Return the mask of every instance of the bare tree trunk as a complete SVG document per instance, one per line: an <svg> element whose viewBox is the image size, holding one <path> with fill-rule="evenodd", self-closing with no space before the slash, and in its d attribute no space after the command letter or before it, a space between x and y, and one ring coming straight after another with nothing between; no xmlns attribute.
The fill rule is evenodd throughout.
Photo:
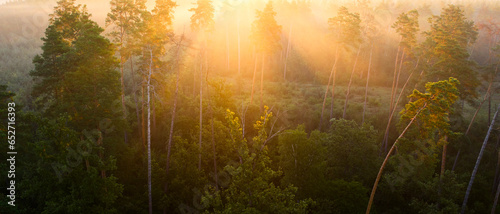
<svg viewBox="0 0 500 214"><path fill-rule="evenodd" d="M217 169L216 150L215 134L214 127L214 113L213 115L214 107L212 101L209 95L209 90L207 86L207 95L209 98L210 112L211 122L210 120L211 128L211 136L213 155L214 170L215 182L215 187L218 192L218 173Z"/></svg>
<svg viewBox="0 0 500 214"><path fill-rule="evenodd" d="M498 180L498 175L500 164L500 150L498 150L498 155L497 167L495 175L494 187L497 186L494 201L492 207L492 209L491 214L494 214L495 212L498 201L498 200L500 193L500 183ZM498 138L497 145L498 146L499 141L500 143L500 138ZM498 149L498 147L496 148Z"/></svg>
<svg viewBox="0 0 500 214"><path fill-rule="evenodd" d="M491 96L489 96L488 99L488 124L490 122L491 116Z"/></svg>
<svg viewBox="0 0 500 214"><path fill-rule="evenodd" d="M202 119L203 113L203 106L202 102L203 98L203 75L202 62L200 62L200 88L199 103L200 109L199 114L199 157L198 170L202 171L201 170L201 166L202 146L202 123L203 117Z"/></svg>
<svg viewBox="0 0 500 214"><path fill-rule="evenodd" d="M237 31L238 47L238 74L241 75L241 63L240 42L240 23L239 18L238 16L237 25Z"/></svg>
<svg viewBox="0 0 500 214"><path fill-rule="evenodd" d="M363 111L362 120L362 124L364 123L365 119L366 108L367 98L368 88L369 84L370 72L371 67L372 57L373 44L372 44L370 49L370 53L369 62L367 73L367 77L365 91L365 95Z"/></svg>
<svg viewBox="0 0 500 214"><path fill-rule="evenodd" d="M476 117L477 117L478 113L480 110L485 101L490 97L491 97L491 88L493 83L493 79L490 79L489 85L487 90L484 96L482 101L480 102L478 107L475 112L471 120L465 133L464 132L464 136L467 136ZM460 148L456 155L452 169L452 171L454 171L458 160L460 156L461 152L461 148ZM498 69L498 66L497 67ZM495 73L496 75L496 72Z"/></svg>
<svg viewBox="0 0 500 214"><path fill-rule="evenodd" d="M445 135L444 139L442 155L442 159L440 175L440 184L442 181L442 179L444 175L445 170L446 156L447 149L447 145L448 141L447 143L448 137L446 136Z"/></svg>
<svg viewBox="0 0 500 214"><path fill-rule="evenodd" d="M401 72L402 65L405 54L404 48L401 52L402 52L402 55L400 61L399 70L398 72L397 66L397 62L398 56L396 57L396 61L394 77L393 86L392 85L391 99L390 103L391 109L394 109L397 105L398 104L394 104L394 99L397 92L399 81L399 79ZM384 137L383 146L384 144L384 152L388 151L387 150L388 136L388 128L387 131ZM388 126L389 128L392 118L392 113L390 113L390 117L388 120ZM399 46L398 48L398 54L399 52Z"/></svg>
<svg viewBox="0 0 500 214"><path fill-rule="evenodd" d="M123 114L122 118L126 123L127 115L125 101L125 94L124 75L124 58L120 52L120 61L121 83L121 96L122 108ZM126 129L125 131L124 129L124 142L126 143L128 142ZM122 47L122 45L120 45L120 50Z"/></svg>
<svg viewBox="0 0 500 214"><path fill-rule="evenodd" d="M289 51L291 44L292 29L293 25L291 23L290 28L289 34L287 47L286 51L284 67L284 80L286 81L287 64L288 57L289 55Z"/></svg>
<svg viewBox="0 0 500 214"><path fill-rule="evenodd" d="M255 60L254 69L253 75L252 86L251 97L250 104L252 104L254 95L254 89L256 76L257 66L257 55L258 54L254 53L254 62Z"/></svg>
<svg viewBox="0 0 500 214"><path fill-rule="evenodd" d="M263 97L263 85L264 75L265 59L265 55L266 54L262 53L262 62L261 73L261 77L260 94L260 104L261 112L265 111L264 110Z"/></svg>
<svg viewBox="0 0 500 214"><path fill-rule="evenodd" d="M384 168L387 163L389 157L395 149L396 145L401 138L402 138L409 128L414 121L420 113L427 106L426 102L423 107L417 112L400 135L396 140L390 149L385 158L381 166L377 176L373 187L371 193L366 212L366 214L369 214L370 212L374 197L376 190L382 174Z"/></svg>
<svg viewBox="0 0 500 214"><path fill-rule="evenodd" d="M136 112L137 121L138 133L139 135L141 132L141 126L140 128L141 123L140 116L140 112L138 104L138 99L136 93L135 87L137 87L137 86L135 82L134 80L134 92L133 93L135 102ZM133 61L133 57L131 56L129 60L130 60L131 64L131 67L132 79L135 80L134 75Z"/></svg>
<svg viewBox="0 0 500 214"><path fill-rule="evenodd" d="M500 193L500 182L497 188L493 204L491 214L495 214L495 212L498 201Z"/></svg>
<svg viewBox="0 0 500 214"><path fill-rule="evenodd" d="M465 211L467 204L468 199L476 174L484 152L486 146L489 139L490 134L493 128L496 118L498 114L498 111L500 111L500 105L499 105L491 123L488 130L487 134L483 143L477 159L476 162L475 166L472 173L470 181L467 188L462 206L461 213L461 214L465 213Z"/></svg>
<svg viewBox="0 0 500 214"><path fill-rule="evenodd" d="M410 74L408 78L402 88L394 105L392 110L390 112L388 122L386 128L382 145L384 149L384 154L387 150L388 141L389 131L390 125L400 99L406 87L414 72L418 66L419 62L419 58L414 69ZM382 148L381 149L382 151Z"/></svg>
<svg viewBox="0 0 500 214"><path fill-rule="evenodd" d="M141 115L142 119L141 122L142 134L143 148L147 146L146 143L146 134L145 109L145 88L144 83L147 81L143 81L142 86L142 92L141 90L142 96ZM143 74L143 80L147 79L146 78Z"/></svg>
<svg viewBox="0 0 500 214"><path fill-rule="evenodd" d="M334 118L333 117L334 102L335 94L336 75L337 70L336 67L336 63L338 60L338 51L336 51L336 55L335 64L334 62L335 66L333 68L333 76L331 92L332 97L331 98L330 115L330 119Z"/></svg>
<svg viewBox="0 0 500 214"><path fill-rule="evenodd" d="M229 72L230 66L230 54L229 39L228 25L226 22L226 44L227 60L226 58L227 62L227 69Z"/></svg>
<svg viewBox="0 0 500 214"><path fill-rule="evenodd" d="M148 119L147 128L148 126L147 141L148 165L148 187L149 207L149 214L152 214L152 181L151 160L151 141L150 122L150 118L151 114L150 109L150 85L152 70L152 51L150 48L150 65L148 78L147 83L147 101Z"/></svg>
<svg viewBox="0 0 500 214"><path fill-rule="evenodd" d="M395 63L394 73L392 86L391 93L390 107L389 111L391 111L393 108L393 99L395 91L395 87L397 75L398 65L399 60L399 55L401 46L398 46L396 58ZM401 42L401 38L400 36L400 40Z"/></svg>
<svg viewBox="0 0 500 214"><path fill-rule="evenodd" d="M321 115L320 119L319 128L317 129L321 130L322 123L323 119L324 111L326 103L326 101L328 93L329 86L333 76L334 76L334 72L336 65L338 57L338 45L336 49L335 59L334 63L332 67L328 81L327 87L326 88L323 102L322 107ZM334 91L332 89L332 95ZM332 96L332 101L333 99L333 94ZM331 86L334 87L334 86L335 85Z"/></svg>
<svg viewBox="0 0 500 214"><path fill-rule="evenodd" d="M193 97L195 97L196 93L196 77L198 72L197 71L198 65L197 67L196 63L194 63L193 80ZM201 62L200 65L201 67Z"/></svg>
<svg viewBox="0 0 500 214"><path fill-rule="evenodd" d="M152 90L153 95L151 100L152 104L151 103L152 107L152 128L153 132L156 132L156 107L155 103L156 105L155 98L156 96L154 88L153 87L153 92Z"/></svg>
<svg viewBox="0 0 500 214"><path fill-rule="evenodd" d="M179 87L180 72L179 53L182 42L184 38L184 34L182 34L181 38L178 44L176 52L176 62L177 66L176 79L176 83L174 97L172 112L169 134L168 142L166 150L167 150L166 167L166 179L168 179L170 166L170 162L171 148L173 136L174 127L174 123L176 114L177 102ZM168 184L169 183L165 182L164 189L164 193L167 194L168 190ZM166 206L163 211L164 214L168 213L167 212Z"/></svg>
<svg viewBox="0 0 500 214"><path fill-rule="evenodd" d="M346 116L346 112L349 99L350 89L352 82L353 76L356 68L357 62L359 55L361 47L361 45L359 45L353 68L353 70L352 70L349 82L346 94L346 96L344 108L343 114L343 118L344 120Z"/></svg>
<svg viewBox="0 0 500 214"><path fill-rule="evenodd" d="M500 139L498 135L497 138L498 138L497 143L496 148L498 155L497 159L497 163L495 172L494 181L492 189L492 194L494 194L494 192L496 189L497 185L499 182L499 177L498 177L500 170L500 150L498 148L498 144L500 143Z"/></svg>
<svg viewBox="0 0 500 214"><path fill-rule="evenodd" d="M402 55L400 60L399 69L397 76L395 86L394 84L395 89L394 87L394 93L392 98L391 96L391 100L394 101L396 94L398 89L400 76L402 72L402 66L404 61L405 55L405 51L403 48L402 53ZM395 105L396 104L392 104L393 108Z"/></svg>

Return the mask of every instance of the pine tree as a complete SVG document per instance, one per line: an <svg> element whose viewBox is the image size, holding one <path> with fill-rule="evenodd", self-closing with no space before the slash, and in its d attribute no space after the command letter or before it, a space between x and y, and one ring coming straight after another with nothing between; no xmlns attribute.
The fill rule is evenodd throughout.
<svg viewBox="0 0 500 214"><path fill-rule="evenodd" d="M204 71L208 72L208 52L207 48L208 42L208 34L213 31L214 27L214 10L211 0L197 0L197 8L191 8L189 11L195 12L191 17L191 28L196 31L203 33L203 43L202 52L199 54L204 56L205 67L200 60L200 89L199 101L200 105L199 126L199 150L200 148L198 169L201 170L201 157L202 139L203 117L203 73Z"/></svg>
<svg viewBox="0 0 500 214"><path fill-rule="evenodd" d="M434 82L430 82L426 84L426 92L424 93L414 90L412 94L409 97L416 100L407 104L401 114L402 123L407 124L388 152L381 166L374 184L367 207L366 214L370 214L371 207L376 190L384 169L390 156L394 151L400 139L407 133L414 123L419 123L419 133L423 133L423 138L430 136L436 128L446 133L449 129L449 120L448 115L459 95L459 91L457 88L460 82L456 79L450 76L449 80Z"/></svg>
<svg viewBox="0 0 500 214"><path fill-rule="evenodd" d="M84 213L82 207L87 207L86 212L114 212L110 206L121 194L122 188L113 175L109 175L107 171L116 168L112 152L103 152L113 141L113 133L109 133L102 124L104 118L117 127L122 127L121 111L116 111L115 103L119 102L120 92L120 73L116 70L119 61L114 57L115 49L111 42L100 34L105 31L91 20L85 6L75 5L73 0L60 0L54 9L54 13L50 15L49 25L46 30L42 48L42 53L34 58L35 69L30 72L35 81L33 95L41 102L38 106L45 116L41 120L51 124L41 129L38 133L43 141L39 145L57 153L43 156L39 163L42 168L50 166L57 172L52 180L39 181L57 184L57 177L60 183L54 187L57 194L47 193L53 201L67 201L63 205L53 206L53 202L48 202L48 206L44 208L46 212L61 212ZM78 154L76 164L62 161L74 152L74 148L82 150L82 145L87 148ZM98 189L104 191L99 195L91 194ZM65 136L64 145L61 145L60 136ZM54 135L53 130L61 130L58 134ZM93 140L87 141L90 134ZM85 199L74 199L79 196Z"/></svg>
<svg viewBox="0 0 500 214"><path fill-rule="evenodd" d="M397 107L397 101L395 104L394 101L399 83L399 78L401 74L402 70L401 70L404 60L405 55L414 56L414 50L417 44L416 35L419 30L419 26L418 19L419 15L417 10L413 10L406 13L401 13L397 19L397 20L391 27L396 29L396 31L400 36L401 40L398 45L398 49L395 66L395 70L393 78L393 83L391 93L390 106L388 122L382 145L385 153L387 150L387 146L389 134L389 130L391 122L392 122L393 112L395 112ZM399 72L398 69L398 60L399 50L402 46L402 51L401 58L399 64ZM404 92L404 90L401 90L400 95Z"/></svg>
<svg viewBox="0 0 500 214"><path fill-rule="evenodd" d="M427 56L432 66L427 76L428 80L433 80L446 78L450 76L456 77L461 83L460 88L460 99L470 101L477 97L476 87L480 84L474 69L475 63L469 60L469 54L467 51L467 47L476 41L478 33L473 21L470 21L465 18L464 12L459 6L449 5L443 9L440 16L434 16L428 20L431 25L431 29L425 33L427 46L429 47Z"/></svg>
<svg viewBox="0 0 500 214"><path fill-rule="evenodd" d="M357 49L357 53L355 59L348 86L344 105L344 109L342 118L345 118L349 99L350 89L352 82L358 59L361 48L361 43L363 42L361 36L361 21L359 13L350 13L346 7L339 8L337 16L328 20L329 25L336 30L340 31L339 41L341 46L346 50ZM332 91L332 103L331 107L333 110L333 88Z"/></svg>
<svg viewBox="0 0 500 214"><path fill-rule="evenodd" d="M124 71L124 64L127 58L131 58L133 44L132 40L132 36L134 32L138 27L141 21L140 17L141 9L133 0L110 0L111 12L107 14L106 23L107 26L114 24L113 31L108 34L112 38L114 43L119 47L118 51L120 55L121 91L121 99L123 115L123 119L126 120L127 118L127 112L125 104L125 94ZM127 142L127 134L125 130L124 134L125 142Z"/></svg>
<svg viewBox="0 0 500 214"><path fill-rule="evenodd" d="M252 41L256 48L256 52L261 53L262 57L261 87L260 88L261 111L263 111L264 104L263 103L263 87L264 71L266 58L276 51L281 49L280 37L281 33L282 26L276 22L275 17L277 13L274 11L272 1L268 1L265 7L262 11L256 10L256 18L252 24L252 28L250 37ZM253 89L252 92L253 95Z"/></svg>

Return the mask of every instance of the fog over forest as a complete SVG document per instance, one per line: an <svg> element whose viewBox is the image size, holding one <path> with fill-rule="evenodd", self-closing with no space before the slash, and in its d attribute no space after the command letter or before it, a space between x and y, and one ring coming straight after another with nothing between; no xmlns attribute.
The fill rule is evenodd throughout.
<svg viewBox="0 0 500 214"><path fill-rule="evenodd" d="M499 213L500 183L500 75L500 0L444 0L440 1L378 0L129 0L0 0L0 140L0 160L0 195L0 213L454 213Z"/></svg>

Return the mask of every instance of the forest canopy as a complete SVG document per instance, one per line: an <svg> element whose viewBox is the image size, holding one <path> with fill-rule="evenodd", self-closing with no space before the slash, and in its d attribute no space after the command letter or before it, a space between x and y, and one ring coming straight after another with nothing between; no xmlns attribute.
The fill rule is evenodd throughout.
<svg viewBox="0 0 500 214"><path fill-rule="evenodd" d="M499 213L498 200L500 193L500 128L498 119L500 82L500 1L402 1L210 0L113 0L107 1L81 0L8 0L0 3L0 137L4 143L0 149L0 157L7 161L0 162L0 213L453 213Z"/></svg>

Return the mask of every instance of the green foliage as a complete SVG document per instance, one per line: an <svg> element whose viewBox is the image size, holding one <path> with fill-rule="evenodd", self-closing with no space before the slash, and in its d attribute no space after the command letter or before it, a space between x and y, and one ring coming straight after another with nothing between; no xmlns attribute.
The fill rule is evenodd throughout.
<svg viewBox="0 0 500 214"><path fill-rule="evenodd" d="M418 20L419 14L417 10L412 10L407 13L401 13L398 18L397 20L391 27L396 29L396 32L400 34L401 36L401 44L403 48L409 51L411 51L417 44L417 39L416 35L419 30L419 25Z"/></svg>
<svg viewBox="0 0 500 214"><path fill-rule="evenodd" d="M37 55L34 59L35 68L31 73L35 80L34 95L40 102L40 107L46 108L49 115L56 116L62 112L68 112L71 117L71 121L77 130L82 130L89 127L96 128L100 120L107 118L116 118L116 113L112 110L120 92L118 79L120 74L115 71L117 64L113 47L109 40L99 34L104 30L88 18L91 16L80 5L76 6L70 1L61 1L51 16L51 25L47 28L41 55Z"/></svg>
<svg viewBox="0 0 500 214"><path fill-rule="evenodd" d="M424 47L428 51L427 56L431 63L430 71L427 75L429 80L442 79L452 76L458 79L461 83L459 88L461 98L470 100L477 97L476 87L480 84L474 70L475 64L469 60L469 54L467 51L467 47L475 42L477 37L478 33L473 21L467 20L464 15L464 11L458 6L450 5L443 9L441 15L428 18L431 25L431 30L424 33L427 37Z"/></svg>
<svg viewBox="0 0 500 214"><path fill-rule="evenodd" d="M361 21L360 17L358 13L350 13L346 7L340 7L337 16L332 18L328 18L328 23L331 29L335 31L334 34L336 34L337 42L341 44L345 48L355 48L362 43L361 33L361 29L360 25Z"/></svg>
<svg viewBox="0 0 500 214"><path fill-rule="evenodd" d="M307 206L313 201L309 200L296 201L295 198L296 187L290 186L283 188L278 187L271 181L282 173L279 171L275 171L270 168L271 161L268 155L265 143L267 136L265 129L272 114L268 112L266 106L266 111L261 119L255 122L254 126L258 131L258 135L253 138L253 141L249 147L245 140L241 140L241 130L238 118L234 118L234 113L228 110L226 117L229 126L230 132L233 137L236 149L240 157L240 164L232 165L228 165L224 168L232 177L231 181L226 189L213 192L213 190L206 193L203 199L210 206L207 211L219 213L305 213Z"/></svg>
<svg viewBox="0 0 500 214"><path fill-rule="evenodd" d="M251 20L231 20L231 15L249 15L253 10L237 8L233 1L223 5L207 0L197 0L191 19L192 30L213 35L210 41L215 47L227 42L227 53L232 60L228 69L222 63L224 48L205 48L211 78L203 84L202 147L198 148L198 122L199 98L196 92L202 79L192 75L200 72L193 50L197 49L187 37L181 45L185 53L174 56L173 19L176 3L171 0L157 0L153 10L148 11L143 0L112 0L106 24L111 27L109 37L113 44L102 36L103 30L93 21L85 6L76 5L75 0L61 0L47 22L37 22L40 16L29 8L24 16L3 14L19 13L22 2L8 3L8 7L0 6L0 82L16 93L15 101L20 100L17 133L20 158L16 168L17 208L7 206L5 193L1 193L1 213L147 213L146 156L141 141L141 105L145 99L137 96L141 83L133 77L143 76L149 68L151 49L154 92L151 124L153 212L187 213L363 213L380 161L378 131L385 128L384 104L388 102L387 75L393 63L388 63L397 46L391 31L377 31L377 24L387 27L397 18L393 27L400 36L407 55L416 53L419 14L414 10L399 15L390 11L409 11L408 5L383 3L376 7L362 1L357 8L310 1L270 1L262 11L257 11L250 42L245 40ZM458 6L448 6L439 17L433 15L420 62L429 81L443 80L451 75L458 79L429 83L426 93L415 91L402 114L402 125L425 106L396 149L382 178L374 209L378 213L456 213L477 146L474 142L482 139L487 118L482 111L471 130L455 173L447 171L441 179L436 175L445 135L450 142L448 160L452 159L461 140L453 130L462 130L463 125L450 118L459 95L472 99L478 82L471 59L480 60L484 52L484 39ZM368 39L373 45L375 83L378 87L368 93L368 120L374 127L345 120L331 120L331 127L324 132L316 130L320 115L319 111L332 57L331 45L340 45L350 52L363 41ZM285 42L277 20L293 28L288 63L291 83L276 83L278 73L265 69L264 102L280 111L261 111L257 105L248 105L249 77L254 65L251 48L256 44L256 51L267 53L266 66L276 70L283 65L278 51ZM471 195L470 212L481 213L489 211L491 191L498 154L492 142L485 153L485 161ZM170 69L178 69L180 76L177 108L170 160L170 174L166 174L166 140L169 134L175 78ZM119 103L120 87L116 50L123 62L129 60L131 68L124 66L125 108L136 110L123 121ZM315 19L318 4L327 13L339 7L337 16L327 20L335 42L322 38L326 25ZM354 100L347 109L351 119L360 119L361 99L364 92L360 86L348 96ZM341 49L338 70L348 69L354 58ZM236 48L239 54L242 73L236 80L232 77ZM11 101L14 95L0 85L0 105ZM336 93L344 91L349 74L340 72ZM366 71L367 54L361 46L360 69ZM342 100L336 99L332 116L341 115ZM38 31L25 22L25 17L48 29ZM129 144L122 144L124 126L140 128L127 130ZM474 56L469 56L466 50L477 38L479 42L474 49ZM419 12L423 18L433 12L425 4ZM227 24L227 35L214 29L221 24ZM465 119L471 106L466 104L459 114ZM6 107L0 109L0 119L6 121ZM363 79L355 78L352 85L364 85ZM0 127L0 137L6 137L4 122ZM0 171L6 172L8 164L0 162ZM95 14L99 23L105 20L103 14ZM30 85L29 69L34 80L33 91ZM3 190L7 181L4 175L0 179ZM262 5L243 1L242 6ZM202 154L200 171L198 165L198 153ZM32 91L35 104L25 91ZM486 79L495 75L491 72L482 76ZM478 22L486 15L479 11ZM274 134L270 127L277 120ZM276 127L282 128L275 139ZM33 59L33 64L25 62L25 58ZM227 111L238 107L238 113ZM219 180L215 187L215 171ZM4 146L0 154L7 154ZM390 131L397 134L395 126ZM225 19L215 18L221 14Z"/></svg>
<svg viewBox="0 0 500 214"><path fill-rule="evenodd" d="M422 191L414 197L409 205L413 213L458 213L460 208L459 204L462 202L463 198L462 193L465 189L466 183L460 181L457 175L450 171L446 171L441 182L437 175L433 179L417 183Z"/></svg>
<svg viewBox="0 0 500 214"><path fill-rule="evenodd" d="M30 74L35 78L34 95L38 98L40 111L46 113L44 118L34 118L33 122L41 125L34 128L33 138L38 140L31 145L32 151L38 158L27 166L31 172L24 174L27 183L22 184L30 193L23 196L28 200L35 201L33 208L42 213L116 213L115 202L123 190L123 186L117 183L117 178L105 172L116 170L116 160L111 151L103 152L114 147L116 132L112 133L120 124L119 113L114 110L120 93L119 84L119 74L115 69L117 65L113 47L109 40L100 35L104 31L97 24L89 19L91 15L86 12L85 6L75 5L73 0L61 0L56 6L45 35L42 54L34 58L35 69Z"/></svg>
<svg viewBox="0 0 500 214"><path fill-rule="evenodd" d="M196 8L192 8L188 10L193 12L195 13L191 16L191 28L196 31L201 30L208 32L212 32L214 29L214 9L211 0L197 0L196 4L197 6Z"/></svg>
<svg viewBox="0 0 500 214"><path fill-rule="evenodd" d="M273 8L272 1L268 1L263 11L256 10L256 18L252 24L251 36L250 37L258 52L262 52L268 54L270 54L280 49L281 49L281 45L280 40L282 26L277 24L275 19L276 13Z"/></svg>
<svg viewBox="0 0 500 214"><path fill-rule="evenodd" d="M358 181L368 186L372 183L376 175L378 166L380 162L380 158L378 157L377 132L373 127L367 125L359 126L353 121L349 121L341 119L331 119L331 126L328 132L328 140L324 143L327 148L328 172L328 177L336 179L344 179L348 181Z"/></svg>
<svg viewBox="0 0 500 214"><path fill-rule="evenodd" d="M136 46L137 34L140 27L143 21L141 18L141 14L145 13L145 1L141 0L113 0L110 1L111 11L107 14L106 21L106 26L113 25L113 31L108 34L112 39L113 42L117 44L120 48L118 51L120 52L120 56L124 58L131 56L134 46Z"/></svg>
<svg viewBox="0 0 500 214"><path fill-rule="evenodd" d="M96 151L102 151L103 147L95 143L96 139L103 136L96 132L84 132L86 137L80 138L78 133L67 126L68 117L62 117L55 119L45 119L35 115L29 120L35 124L41 124L33 130L36 134L30 137L38 141L24 144L23 147L31 148L24 153L32 158L22 163L21 182L18 187L24 190L20 196L26 204L26 214L35 211L39 213L85 213L89 212L100 213L116 213L115 200L122 195L123 186L117 183L117 178L112 175L105 177L101 177L100 170L115 170L116 159L110 156L104 161Z"/></svg>
<svg viewBox="0 0 500 214"><path fill-rule="evenodd" d="M284 185L291 185L299 187L297 194L298 198L307 198L307 196L311 196L318 197L323 190L322 186L326 184L326 179L325 175L327 163L326 162L327 155L325 146L327 137L325 133L321 133L318 131L312 131L310 138L305 131L304 125L300 125L294 130L289 130L279 137L280 168L282 168L284 175L282 181Z"/></svg>
<svg viewBox="0 0 500 214"><path fill-rule="evenodd" d="M458 87L460 83L457 79L450 77L449 80L434 82L430 82L426 84L426 92L422 93L417 90L412 91L414 92L408 97L416 100L405 105L405 110L401 111L401 124L407 124L410 119L414 117L417 112L421 110L421 111L417 118L418 119L419 129L418 134L420 139L429 139L433 135L435 131L438 131L441 136L454 134L450 132L449 116L453 111L453 105L458 98L459 94Z"/></svg>

